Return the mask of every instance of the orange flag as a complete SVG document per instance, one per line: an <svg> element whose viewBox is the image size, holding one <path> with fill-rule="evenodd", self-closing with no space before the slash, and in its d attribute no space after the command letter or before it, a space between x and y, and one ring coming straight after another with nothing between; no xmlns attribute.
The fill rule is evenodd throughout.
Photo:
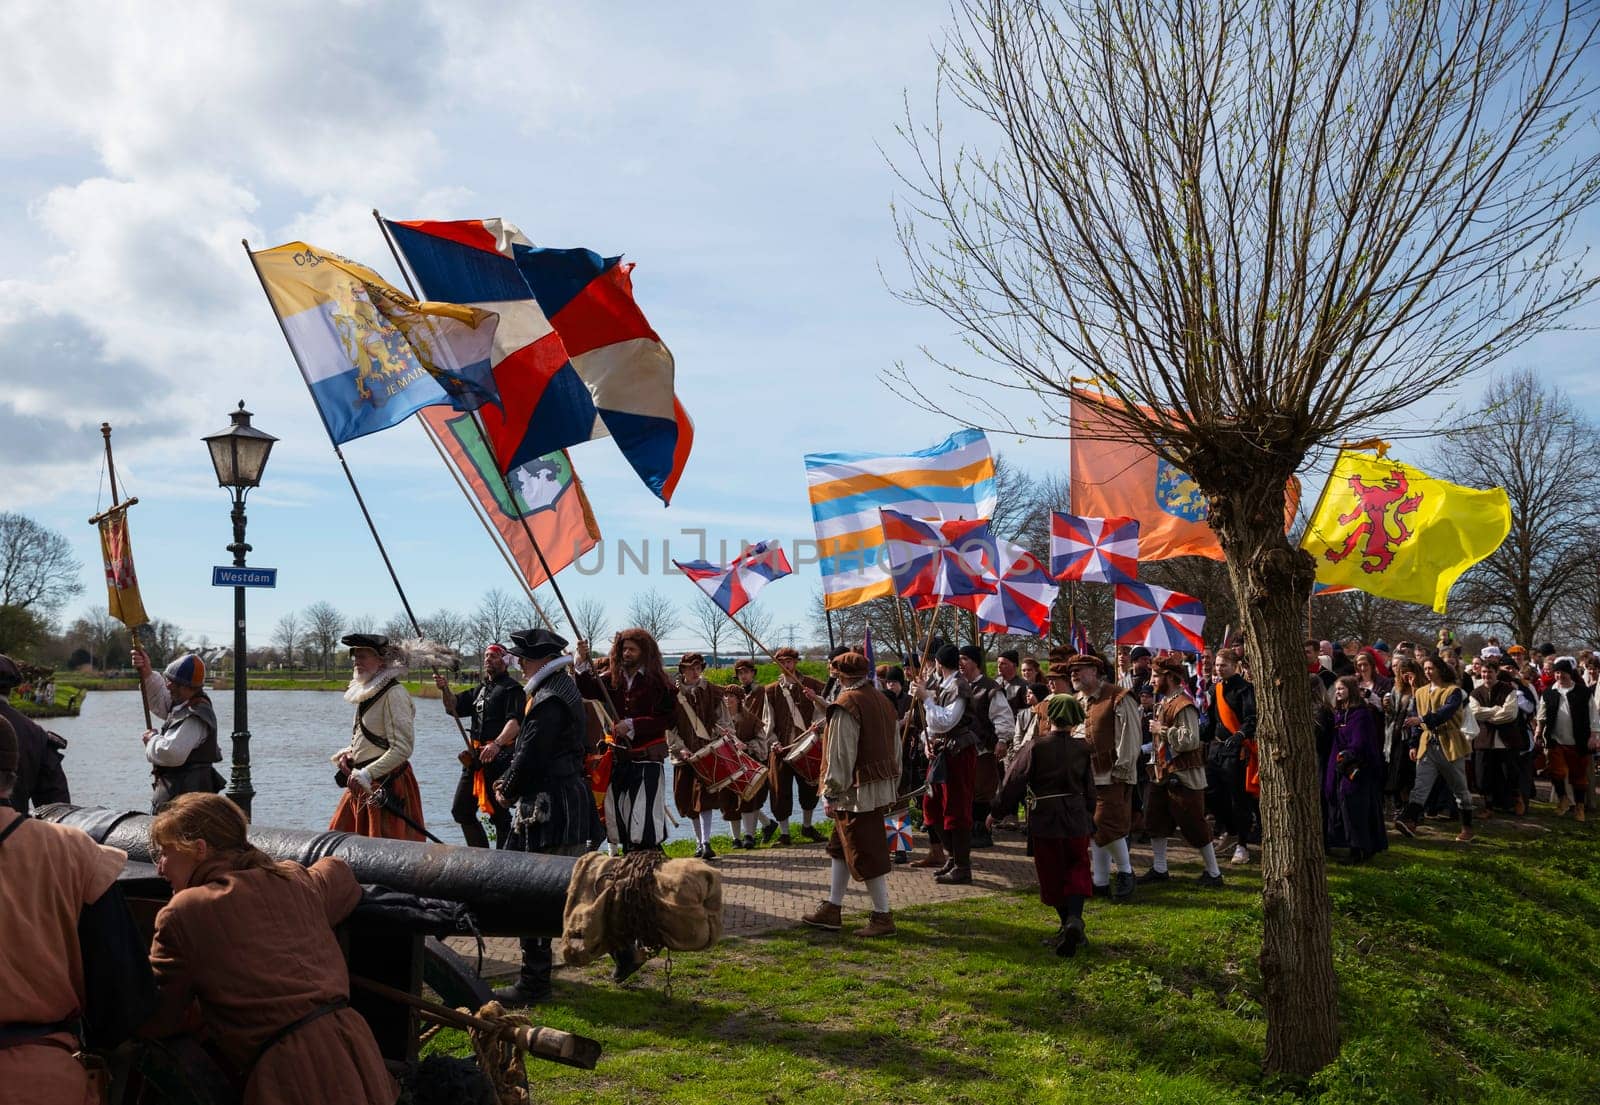
<svg viewBox="0 0 1600 1105"><path fill-rule="evenodd" d="M1219 560L1226 559L1214 533L1207 523L1207 505L1196 481L1158 456L1143 443L1131 438L1128 430L1112 422L1092 403L1073 401L1070 418L1070 509L1073 514L1091 517L1132 517L1139 521L1139 560L1153 561L1182 556L1199 556ZM1291 480L1286 501L1286 531L1291 524L1298 506L1300 489L1298 480ZM1113 399L1096 397L1096 404L1118 406Z"/></svg>
<svg viewBox="0 0 1600 1105"><path fill-rule="evenodd" d="M113 508L98 523L107 585L109 613L132 630L148 624L149 620L143 604L133 563L128 527L126 506Z"/></svg>
<svg viewBox="0 0 1600 1105"><path fill-rule="evenodd" d="M552 573L559 572L594 546L600 538L597 522L566 451L557 451L511 469L506 478L515 492L513 501L499 475L492 454L471 414L434 404L420 412L445 449L457 471L507 547L530 588L540 586L547 578L520 520L525 516Z"/></svg>

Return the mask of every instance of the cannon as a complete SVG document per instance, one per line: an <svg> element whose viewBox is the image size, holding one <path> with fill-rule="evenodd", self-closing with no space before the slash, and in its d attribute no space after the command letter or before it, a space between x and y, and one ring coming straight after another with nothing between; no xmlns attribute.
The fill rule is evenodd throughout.
<svg viewBox="0 0 1600 1105"><path fill-rule="evenodd" d="M273 858L308 865L331 855L346 861L369 894L339 933L352 977L351 1005L368 1020L385 1058L397 1067L417 1059L423 988L426 984L447 1006L477 1009L490 999L489 991L471 965L438 938L462 929L483 936L558 937L576 858L368 838L342 832L318 832L251 826L250 841ZM53 804L36 812L39 818L80 829L96 841L125 851L129 858L119 883L132 913L147 941L153 936L155 916L170 897L170 888L154 867L149 841L151 818L148 814ZM592 1069L600 1051L596 1041L535 1028L529 1052L565 1064Z"/></svg>

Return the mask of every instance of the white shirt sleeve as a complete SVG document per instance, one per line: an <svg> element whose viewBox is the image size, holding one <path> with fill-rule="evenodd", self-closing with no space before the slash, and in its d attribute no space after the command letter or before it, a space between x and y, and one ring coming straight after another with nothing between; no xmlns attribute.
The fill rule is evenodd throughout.
<svg viewBox="0 0 1600 1105"><path fill-rule="evenodd" d="M198 745L205 739L206 726L198 718L189 718L175 729L166 733L153 736L145 746L146 757L151 764L161 767L172 767L181 766Z"/></svg>
<svg viewBox="0 0 1600 1105"><path fill-rule="evenodd" d="M1014 735L1016 719L1002 690L991 696L989 706L989 716L996 735L997 743L1009 744Z"/></svg>
<svg viewBox="0 0 1600 1105"><path fill-rule="evenodd" d="M165 719L169 716L171 705L171 697L166 685L165 678L159 673L153 670L143 681L145 700L153 715Z"/></svg>
<svg viewBox="0 0 1600 1105"><path fill-rule="evenodd" d="M966 699L958 697L947 706L939 706L931 696L924 700L924 707L927 731L931 735L939 735L950 731L958 724L964 715Z"/></svg>

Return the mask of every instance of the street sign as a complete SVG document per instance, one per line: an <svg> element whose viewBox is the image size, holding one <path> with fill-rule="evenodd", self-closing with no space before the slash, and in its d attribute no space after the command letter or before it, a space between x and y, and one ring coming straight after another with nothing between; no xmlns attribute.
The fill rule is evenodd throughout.
<svg viewBox="0 0 1600 1105"><path fill-rule="evenodd" d="M240 587L275 588L278 568L240 568L228 566L213 566L212 586L221 587Z"/></svg>

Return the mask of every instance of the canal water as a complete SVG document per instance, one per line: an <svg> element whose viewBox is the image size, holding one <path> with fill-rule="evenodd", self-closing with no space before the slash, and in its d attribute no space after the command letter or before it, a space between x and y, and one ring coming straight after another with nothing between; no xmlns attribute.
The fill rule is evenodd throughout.
<svg viewBox="0 0 1600 1105"><path fill-rule="evenodd" d="M262 825L313 830L326 829L341 793L334 782L329 756L347 745L354 709L337 691L252 691L249 696L254 820ZM148 812L152 786L140 739L144 727L140 695L137 691L88 693L78 717L52 719L42 723L70 741L64 762L74 803ZM463 747L454 722L444 713L440 699L416 699L417 739L411 762L422 794L427 828L446 843L463 844L460 831L449 815L460 767L455 754ZM232 691L212 692L218 717L224 762L217 767L226 778L229 774ZM687 820L670 829L669 839L693 838ZM668 763L668 807L672 816L670 777L673 766ZM719 816L715 832L727 832Z"/></svg>

